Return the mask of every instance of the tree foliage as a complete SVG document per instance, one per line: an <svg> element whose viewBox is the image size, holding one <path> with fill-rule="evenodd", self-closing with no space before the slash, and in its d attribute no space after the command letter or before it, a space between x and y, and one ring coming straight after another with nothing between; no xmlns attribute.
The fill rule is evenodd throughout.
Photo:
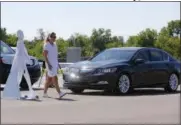
<svg viewBox="0 0 181 125"><path fill-rule="evenodd" d="M181 55L181 45L180 41L181 27L181 22L178 20L174 20L176 21L170 21L167 26L162 28L158 36L157 40L155 44L155 47L160 48L168 52L175 57L179 59L180 59Z"/></svg>
<svg viewBox="0 0 181 125"><path fill-rule="evenodd" d="M124 38L121 36L112 36L111 30L102 28L97 29L93 29L91 34L90 37L82 34L76 33L72 35L66 40L62 38L61 37L57 38L56 44L57 44L60 57L61 58L65 58L66 56L66 52L68 47L76 46L77 47L81 47L82 55L83 56L93 56L94 54L107 48L120 47L128 46L143 47L155 47L160 48L166 51L175 57L179 59L181 56L181 47L180 40L181 28L181 24L180 20L173 20L169 22L168 22L167 26L165 26L158 32L154 29L152 29L148 28L140 32L136 35L132 36L129 37L127 41L124 41ZM42 54L43 46L43 42L45 38L45 34L44 30L41 28L37 30L37 36L35 36L35 38L33 42L29 42L25 39L25 44L27 48L30 55L35 56L38 58L43 58ZM15 34L7 34L6 29L7 28L1 28L0 35L0 40L1 40L7 43L11 46L16 46L16 44L17 38Z"/></svg>
<svg viewBox="0 0 181 125"><path fill-rule="evenodd" d="M7 40L7 37L6 28L1 28L0 31L0 40L5 41Z"/></svg>

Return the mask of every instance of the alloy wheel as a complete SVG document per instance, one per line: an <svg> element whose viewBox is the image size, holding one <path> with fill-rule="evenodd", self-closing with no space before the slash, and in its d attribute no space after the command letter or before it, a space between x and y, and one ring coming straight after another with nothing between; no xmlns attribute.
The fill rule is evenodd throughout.
<svg viewBox="0 0 181 125"><path fill-rule="evenodd" d="M130 89L130 80L128 76L126 75L121 75L121 78L120 76L118 87L119 85L119 91L124 94L128 93L128 92Z"/></svg>
<svg viewBox="0 0 181 125"><path fill-rule="evenodd" d="M178 84L178 80L179 82L177 75L175 74L171 74L169 80L169 88L173 91L177 90Z"/></svg>

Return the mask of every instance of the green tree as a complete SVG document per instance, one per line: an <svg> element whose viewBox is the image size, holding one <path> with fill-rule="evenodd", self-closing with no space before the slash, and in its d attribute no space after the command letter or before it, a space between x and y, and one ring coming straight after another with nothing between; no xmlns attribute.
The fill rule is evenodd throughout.
<svg viewBox="0 0 181 125"><path fill-rule="evenodd" d="M157 40L155 44L155 47L160 48L168 52L176 58L178 58L178 60L181 56L181 52L180 37L181 29L180 25L180 21L176 20L174 21L170 21L167 26L162 28L158 36Z"/></svg>
<svg viewBox="0 0 181 125"><path fill-rule="evenodd" d="M17 36L14 34L8 34L7 36L6 43L7 43L11 46L15 47L17 43Z"/></svg>
<svg viewBox="0 0 181 125"><path fill-rule="evenodd" d="M0 31L0 40L4 41L5 42L6 42L7 36L6 28L1 28Z"/></svg>
<svg viewBox="0 0 181 125"><path fill-rule="evenodd" d="M119 47L123 47L122 43L118 42L110 42L106 44L106 48L110 48Z"/></svg>
<svg viewBox="0 0 181 125"><path fill-rule="evenodd" d="M156 30L151 29L147 28L146 30L142 31L136 36L130 36L127 41L126 45L128 46L143 47L154 47L156 39L157 39L157 34Z"/></svg>
<svg viewBox="0 0 181 125"><path fill-rule="evenodd" d="M77 33L73 35L72 34L68 40L66 40L62 39L64 38L58 38L57 41L58 50L61 58L65 58L66 56L67 48L73 46L81 47L82 49L82 56L92 56L97 52L101 51L107 48L120 47L126 46L147 47L155 47L160 48L168 52L174 56L174 57L179 58L181 57L181 48L180 44L181 24L180 20L173 20L169 22L168 22L167 26L163 27L159 33L157 35L157 31L153 29L148 28L142 31L136 35L134 36L130 36L126 42L125 44L124 42L124 38L121 36L112 36L111 34L111 30L102 28L97 29L93 29L92 32L91 36L89 37L85 35ZM25 44L27 48L30 55L35 56L38 58L43 58L42 54L43 48L43 42L45 38L45 33L43 29L42 28L37 30L38 34L35 38L33 42L29 42L25 39ZM16 46L17 38L15 34L7 34L6 29L7 28L1 28L0 35L0 40L1 40L7 43L12 46Z"/></svg>
<svg viewBox="0 0 181 125"><path fill-rule="evenodd" d="M121 47L125 46L124 45L123 38L122 36L114 36L110 38L110 41L105 44L105 47L108 48Z"/></svg>
<svg viewBox="0 0 181 125"><path fill-rule="evenodd" d="M45 38L45 33L43 29L41 28L40 27L37 31L37 37L35 37L35 40L38 40L43 41Z"/></svg>
<svg viewBox="0 0 181 125"><path fill-rule="evenodd" d="M106 49L106 43L111 41L111 30L110 29L106 29L106 30L102 28L97 29L99 30L95 29L93 29L92 34L90 38L93 46L93 48L95 48L94 52L95 51L101 51L105 49Z"/></svg>
<svg viewBox="0 0 181 125"><path fill-rule="evenodd" d="M88 36L77 33L73 36L73 40L72 38L73 44L75 41L75 45L78 47L81 47L81 52L82 56L92 56L94 53L92 42Z"/></svg>
<svg viewBox="0 0 181 125"><path fill-rule="evenodd" d="M180 38L181 30L181 21L179 20L175 20L168 22L168 24L167 28L169 35L173 37L174 36L179 36Z"/></svg>
<svg viewBox="0 0 181 125"><path fill-rule="evenodd" d="M147 28L147 29L139 33L138 35L139 39L138 37L139 40L137 44L139 45L137 46L146 47L154 47L155 42L157 38L157 31L152 29Z"/></svg>
<svg viewBox="0 0 181 125"><path fill-rule="evenodd" d="M60 52L59 56L61 56L58 58L65 58L66 57L67 49L69 46L69 42L64 40L63 38L58 38L56 42L58 49L59 54Z"/></svg>
<svg viewBox="0 0 181 125"><path fill-rule="evenodd" d="M140 45L138 44L139 42L139 37L137 36L130 36L127 41L126 44L126 46L132 46L136 47Z"/></svg>

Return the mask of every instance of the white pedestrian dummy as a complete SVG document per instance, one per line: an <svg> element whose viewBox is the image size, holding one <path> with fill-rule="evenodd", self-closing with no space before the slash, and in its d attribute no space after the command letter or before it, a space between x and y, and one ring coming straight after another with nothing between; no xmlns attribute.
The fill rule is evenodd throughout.
<svg viewBox="0 0 181 125"><path fill-rule="evenodd" d="M10 72L10 73L6 82L4 90L2 96L3 98L16 99L20 99L21 97L19 86L21 82L23 74L25 78L29 88L29 92L28 97L29 99L33 99L35 98L35 94L33 89L32 89L30 77L27 69L26 64L31 64L31 61L29 56L27 52L27 50L24 44L24 35L23 31L19 30L17 32L17 37L18 37L16 53L15 54L12 65Z"/></svg>

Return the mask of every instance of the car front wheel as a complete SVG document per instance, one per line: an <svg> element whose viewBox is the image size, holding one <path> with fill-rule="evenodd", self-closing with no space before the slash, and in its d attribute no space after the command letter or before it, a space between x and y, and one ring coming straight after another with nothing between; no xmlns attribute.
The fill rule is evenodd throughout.
<svg viewBox="0 0 181 125"><path fill-rule="evenodd" d="M169 82L167 86L163 89L165 89L165 91L170 92L175 92L177 90L179 81L178 76L174 73L172 73L169 78Z"/></svg>
<svg viewBox="0 0 181 125"><path fill-rule="evenodd" d="M75 88L77 89L70 89L73 93L77 94L81 94L84 90L85 89L79 89Z"/></svg>
<svg viewBox="0 0 181 125"><path fill-rule="evenodd" d="M118 84L118 89L121 94L126 94L130 92L131 88L131 80L127 74L122 74L119 79Z"/></svg>

